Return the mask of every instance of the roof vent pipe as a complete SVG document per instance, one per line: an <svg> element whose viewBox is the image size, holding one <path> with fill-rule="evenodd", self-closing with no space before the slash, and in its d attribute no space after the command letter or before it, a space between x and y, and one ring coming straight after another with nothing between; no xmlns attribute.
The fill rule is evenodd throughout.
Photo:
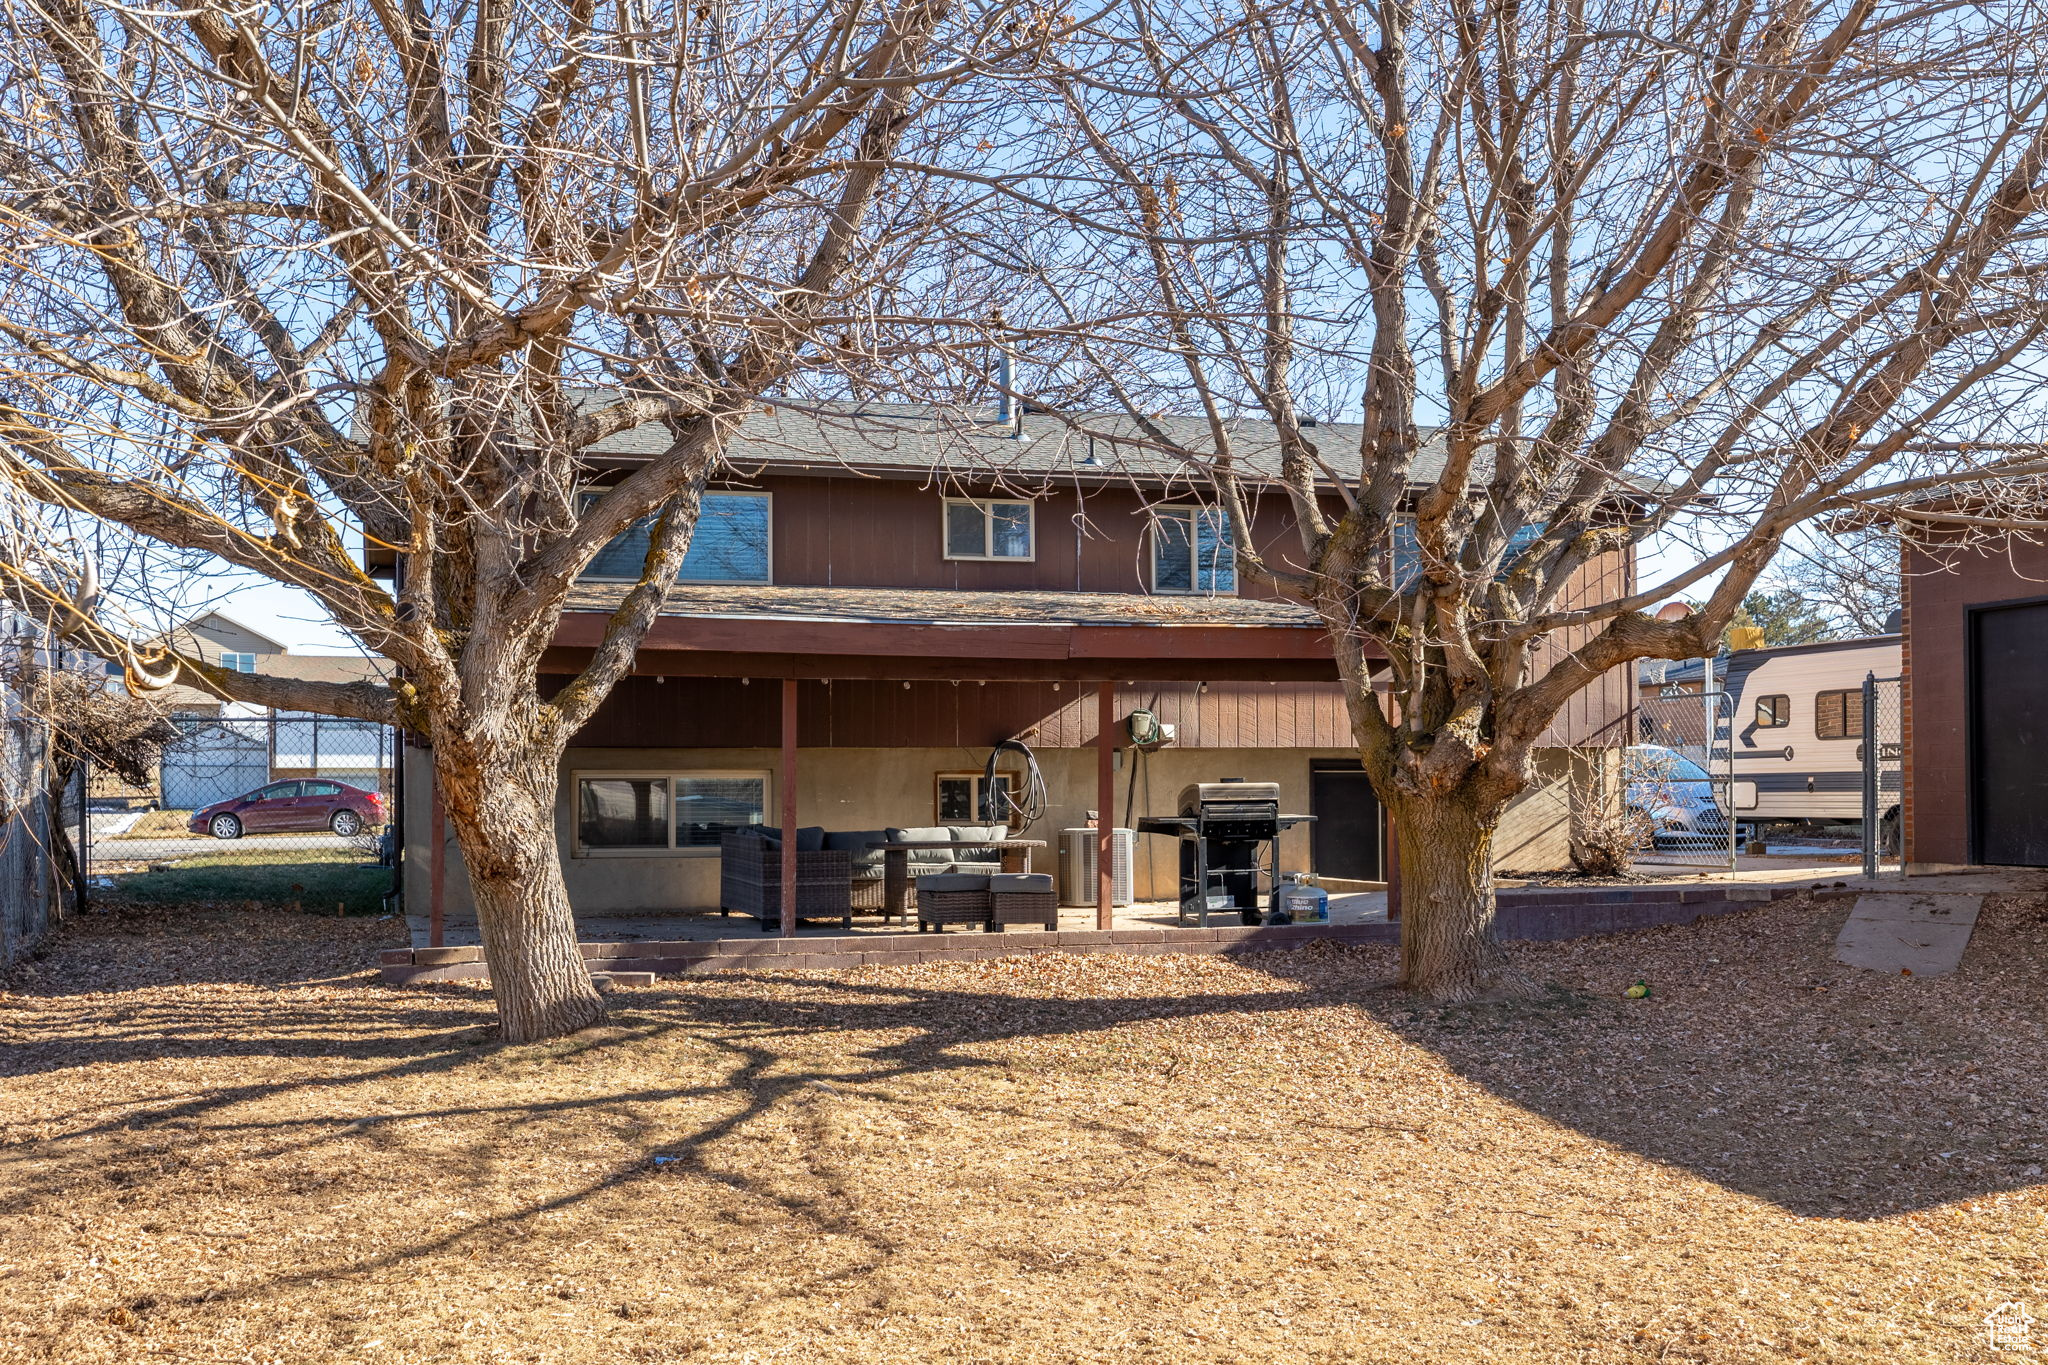
<svg viewBox="0 0 2048 1365"><path fill-rule="evenodd" d="M1010 394L1012 379L1012 367L1009 352L1005 349L999 353L997 373L997 422L1006 426L1012 422L1012 400Z"/></svg>

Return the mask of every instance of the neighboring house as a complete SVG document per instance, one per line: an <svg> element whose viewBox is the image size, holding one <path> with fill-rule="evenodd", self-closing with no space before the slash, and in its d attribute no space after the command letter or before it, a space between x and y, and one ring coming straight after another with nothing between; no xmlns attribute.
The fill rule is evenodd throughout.
<svg viewBox="0 0 2048 1365"><path fill-rule="evenodd" d="M145 647L167 647L234 671L305 680L341 683L384 679L390 667L378 659L347 655L293 655L287 646L219 612L211 610L145 642ZM259 715L264 709L226 701L210 691L175 684L166 695L174 715Z"/></svg>
<svg viewBox="0 0 2048 1365"><path fill-rule="evenodd" d="M1078 437L1053 417L1029 413L1013 424L956 412L877 406L815 414L779 409L749 419L730 454L733 476L710 492L677 586L636 662L563 759L557 827L572 904L585 913L714 906L718 898L718 835L737 824L781 824L781 764L796 761L796 823L844 831L968 823L991 746L1019 738L1037 753L1050 808L1023 836L1048 841L1037 866L1050 869L1061 830L1083 826L1109 779L1115 823L1173 810L1185 784L1231 776L1279 782L1285 809L1318 817L1283 840L1284 867L1369 883L1385 875L1383 818L1359 766L1327 641L1313 611L1241 585L1223 521L1180 465L1136 443ZM1618 670L1570 704L1540 758L1544 782L1510 812L1495 853L1502 869L1548 869L1566 863L1566 746L1624 741L1631 702L1630 670ZM546 664L565 676L585 660L645 553L645 529L600 553L574 594ZM1270 426L1239 422L1232 445L1253 483L1253 536L1276 565L1300 559ZM1123 743L1106 769L1096 744L1105 678L1114 734L1141 708L1176 728L1174 743L1148 753ZM605 442L591 485L611 483L669 442L652 427ZM1172 896L1178 856L1166 839L1140 837L1135 872L1141 898ZM1627 591L1633 562L1617 554L1583 569L1570 600L1589 604ZM1359 428L1327 424L1312 433L1333 466L1355 463ZM428 800L409 802L408 848L427 849ZM429 755L409 751L408 790L429 791ZM425 911L429 879L407 878L410 910ZM467 903L459 867L446 880L451 905ZM785 680L792 680L797 728L785 731ZM1198 419L1164 418L1191 440L1204 429Z"/></svg>
<svg viewBox="0 0 2048 1365"><path fill-rule="evenodd" d="M1904 820L1906 860L1923 868L1974 864L2048 866L2048 546L2014 536L1968 549L1923 532L1903 555Z"/></svg>
<svg viewBox="0 0 2048 1365"><path fill-rule="evenodd" d="M180 684L168 689L168 709L187 731L187 739L165 751L158 793L145 794L169 809L189 809L239 794L270 780L321 775L373 790L388 786L395 762L394 741L383 726L228 702L213 692ZM384 662L356 655L291 655L287 646L215 610L195 617L148 641L235 671L285 678L342 683L383 679L390 671ZM117 795L94 786L94 797Z"/></svg>

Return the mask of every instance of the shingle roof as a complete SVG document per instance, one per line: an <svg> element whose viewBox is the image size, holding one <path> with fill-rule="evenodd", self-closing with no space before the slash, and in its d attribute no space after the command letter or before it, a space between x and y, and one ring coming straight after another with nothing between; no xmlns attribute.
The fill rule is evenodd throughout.
<svg viewBox="0 0 2048 1365"><path fill-rule="evenodd" d="M992 408L948 408L901 404L820 403L797 408L779 406L748 416L729 451L730 461L741 468L759 465L835 466L866 470L928 470L983 479L1008 475L1038 479L1059 475L1136 478L1169 481L1203 474L1154 444L1128 415L1080 414L1072 420L1032 411L1022 418L1021 440L995 420ZM1271 481L1280 475L1280 450L1274 423L1242 416L1228 421L1228 441L1246 478ZM1324 422L1303 431L1323 461L1346 478L1358 475L1361 424ZM594 455L633 458L657 455L672 443L668 429L657 422L616 435L591 448ZM1200 417L1163 416L1152 419L1180 446L1207 454L1213 446L1210 428ZM1432 481L1442 469L1443 445L1430 434L1415 459L1410 482ZM594 405L605 398L601 391L587 391L581 400ZM1473 472L1479 483L1491 475L1489 466Z"/></svg>
<svg viewBox="0 0 2048 1365"><path fill-rule="evenodd" d="M953 625L992 623L1060 625L1322 627L1314 611L1301 604L1232 597L1024 591L974 592L880 588L745 586L679 586L671 590L662 614L685 617L756 618ZM611 612L632 585L621 583L579 583L571 592L566 609L572 612Z"/></svg>
<svg viewBox="0 0 2048 1365"><path fill-rule="evenodd" d="M339 683L388 681L395 671L389 662L381 658L353 655L269 655L256 658L256 673L287 679Z"/></svg>

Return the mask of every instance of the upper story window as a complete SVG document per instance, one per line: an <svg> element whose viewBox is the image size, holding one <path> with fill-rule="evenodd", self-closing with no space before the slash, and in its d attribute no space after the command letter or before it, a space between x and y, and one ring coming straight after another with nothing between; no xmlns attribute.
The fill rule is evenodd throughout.
<svg viewBox="0 0 2048 1365"><path fill-rule="evenodd" d="M705 492L691 542L677 576L678 583L742 583L765 584L771 581L771 497L765 492ZM656 517L650 516L631 526L601 549L583 572L582 578L603 580L637 580L642 571ZM579 512L589 509L603 490L588 490L579 495Z"/></svg>
<svg viewBox="0 0 2048 1365"><path fill-rule="evenodd" d="M255 653L233 652L226 652L221 655L221 666L226 670L244 673L254 673L256 669L256 657Z"/></svg>
<svg viewBox="0 0 2048 1365"><path fill-rule="evenodd" d="M1393 529L1393 586L1397 591L1406 589L1419 573L1420 565L1419 541L1412 520L1404 518L1395 523ZM1511 569L1517 557L1540 537L1546 528L1538 523L1523 527L1512 534L1502 555L1502 572Z"/></svg>
<svg viewBox="0 0 2048 1365"><path fill-rule="evenodd" d="M1231 593L1235 591L1234 551L1230 541L1228 517L1221 509L1188 507L1155 509L1153 523L1153 587L1159 593Z"/></svg>
<svg viewBox="0 0 2048 1365"><path fill-rule="evenodd" d="M1033 511L1029 501L948 499L944 501L945 558L957 560L1031 560L1034 556Z"/></svg>

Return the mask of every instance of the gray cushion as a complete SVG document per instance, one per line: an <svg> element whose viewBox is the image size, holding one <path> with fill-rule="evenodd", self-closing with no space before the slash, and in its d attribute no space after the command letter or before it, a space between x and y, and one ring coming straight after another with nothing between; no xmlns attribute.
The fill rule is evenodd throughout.
<svg viewBox="0 0 2048 1365"><path fill-rule="evenodd" d="M951 842L951 831L946 826L933 827L892 827L886 830L889 842L935 842L946 844ZM909 851L908 859L911 863L926 864L950 864L954 859L954 852L949 846L932 849L914 849Z"/></svg>
<svg viewBox="0 0 2048 1365"><path fill-rule="evenodd" d="M956 859L966 862L981 863L994 862L1000 865L1000 851L985 846L983 841L1008 839L1008 829L1002 825L950 826L951 837L960 847L955 854Z"/></svg>
<svg viewBox="0 0 2048 1365"><path fill-rule="evenodd" d="M953 864L953 871L963 874L991 875L1002 873L1001 861L975 861L961 860Z"/></svg>
<svg viewBox="0 0 2048 1365"><path fill-rule="evenodd" d="M802 852L817 852L826 849L826 830L822 827L800 827L797 831L797 851Z"/></svg>
<svg viewBox="0 0 2048 1365"><path fill-rule="evenodd" d="M1021 874L997 874L989 877L989 889L994 894L1015 893L1048 893L1054 890L1053 877L1048 873L1025 873Z"/></svg>
<svg viewBox="0 0 2048 1365"><path fill-rule="evenodd" d="M990 881L988 874L943 873L933 873L918 878L916 884L918 891L986 891Z"/></svg>

